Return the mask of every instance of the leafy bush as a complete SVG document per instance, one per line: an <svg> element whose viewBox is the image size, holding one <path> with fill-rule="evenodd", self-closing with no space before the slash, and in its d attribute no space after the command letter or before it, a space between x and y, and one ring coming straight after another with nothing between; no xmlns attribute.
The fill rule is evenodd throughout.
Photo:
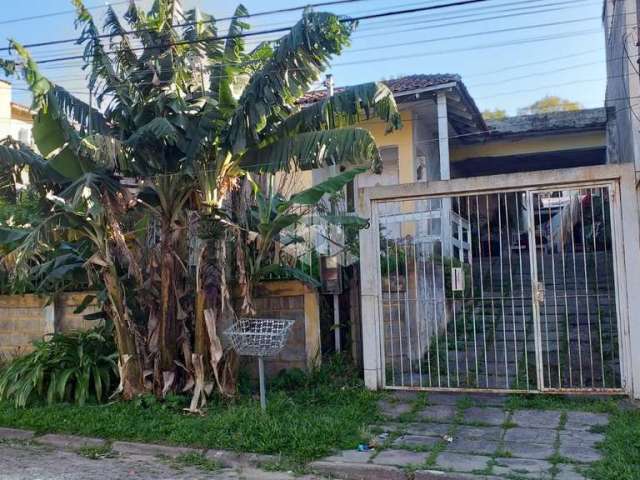
<svg viewBox="0 0 640 480"><path fill-rule="evenodd" d="M33 402L40 400L49 403L69 401L82 405L89 401L101 402L107 397L117 379L116 349L113 336L103 327L83 332L61 333L52 334L47 340L35 342L33 351L10 362L0 371L0 400L9 400L17 407L24 407Z"/></svg>

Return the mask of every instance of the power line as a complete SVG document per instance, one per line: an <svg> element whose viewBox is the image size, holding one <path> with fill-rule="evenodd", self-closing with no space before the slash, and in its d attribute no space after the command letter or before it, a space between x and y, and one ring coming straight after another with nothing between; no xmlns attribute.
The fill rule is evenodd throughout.
<svg viewBox="0 0 640 480"><path fill-rule="evenodd" d="M63 10L65 11L50 12L46 14L43 14L0 21L0 25L9 24L46 18L57 16L66 15L76 13L76 10ZM110 4L106 4L102 5L97 5L89 7L85 7L89 10L94 10L107 8ZM120 5L129 3L129 0L123 0L110 3L111 6L116 5Z"/></svg>
<svg viewBox="0 0 640 480"><path fill-rule="evenodd" d="M172 25L172 28L179 28L196 25L200 23L207 23L246 18L285 12L290 11L302 10L308 7L318 7L350 3L361 2L366 0L335 0L308 5L275 10L264 11L253 14L249 14L241 16L234 16L217 19L213 19L208 22L189 22ZM381 18L385 16L414 13L422 11L434 10L458 5L462 5L485 2L491 0L463 0L458 3L454 2L447 4L414 8L380 13L376 14L365 15L358 18L349 18L339 19L340 22L344 23L373 18ZM236 35L221 36L212 38L170 43L164 46L174 46L183 44L202 43L223 40L230 38L241 38L270 33L281 33L290 30L291 27L281 27L283 28L272 29L256 32L246 32ZM77 42L78 38L72 38L35 43L24 45L27 48L31 48ZM149 29L134 30L124 31L123 33L127 35L152 31ZM112 38L112 34L102 34L95 37L99 39ZM0 48L0 51L9 51L10 47Z"/></svg>
<svg viewBox="0 0 640 480"><path fill-rule="evenodd" d="M485 35L503 33L520 30L540 28L550 26L555 26L581 22L592 20L597 17L587 17L585 18L547 23L543 24L529 25L507 29L491 30L480 32L444 37L440 37L429 39L384 46L385 49L389 47L411 45L456 39L466 38ZM359 49L349 50L344 54L355 52L367 51L381 49L382 47L376 46ZM37 62L41 64L49 62L56 59L47 59ZM244 64L255 63L255 61L247 61L232 65L240 65ZM333 65L338 66L349 64L342 62ZM457 25L456 21L446 26ZM148 68L146 72L151 73L154 71ZM66 65L60 68L70 68L70 65ZM451 50L447 50L446 53L454 53ZM420 54L409 54L411 56L422 55ZM231 65L222 63L216 65ZM404 58L395 56L390 58ZM565 38L562 33L560 38ZM145 72L145 70L139 70L139 72ZM468 50L467 47L462 50Z"/></svg>

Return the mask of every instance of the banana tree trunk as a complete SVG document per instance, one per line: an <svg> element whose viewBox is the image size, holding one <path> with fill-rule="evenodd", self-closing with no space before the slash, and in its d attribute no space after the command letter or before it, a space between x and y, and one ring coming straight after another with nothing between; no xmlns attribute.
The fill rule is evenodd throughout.
<svg viewBox="0 0 640 480"><path fill-rule="evenodd" d="M135 336L135 327L129 315L124 294L115 267L111 266L103 277L110 301L110 308L114 325L119 358L120 380L119 390L124 400L130 400L145 392L142 370L141 357L138 351Z"/></svg>
<svg viewBox="0 0 640 480"><path fill-rule="evenodd" d="M177 316L177 302L176 283L177 275L176 268L179 268L175 260L177 254L175 241L176 237L171 230L171 225L163 224L162 229L160 251L161 264L160 269L160 314L158 330L159 362L159 378L155 378L156 395L163 396L172 389L176 381L176 365L179 334Z"/></svg>

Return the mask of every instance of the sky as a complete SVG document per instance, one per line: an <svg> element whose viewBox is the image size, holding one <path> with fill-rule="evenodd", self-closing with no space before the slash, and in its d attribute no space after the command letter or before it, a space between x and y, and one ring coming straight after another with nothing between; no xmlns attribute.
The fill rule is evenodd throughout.
<svg viewBox="0 0 640 480"><path fill-rule="evenodd" d="M352 36L351 44L340 56L333 59L328 73L333 73L337 87L413 74L458 73L480 109L504 109L510 115L546 95L555 95L579 102L586 108L603 106L606 76L602 17L602 0L489 0L482 3L361 21ZM76 37L71 2L67 0L23 0L4 3L0 19L1 44L11 37L24 44ZM453 0L361 0L342 5L327 6L323 9L342 15L354 17L398 10L449 3ZM82 96L86 86L80 60L43 65L42 69L51 79ZM248 20L254 31L290 26L300 18L301 11L253 17ZM219 18L232 15L237 3L226 0L184 0L185 9L196 7ZM250 13L301 6L314 0L243 0ZM35 60L77 55L83 47L71 43L30 49ZM14 101L30 103L30 96L23 81L14 81ZM102 24L105 2L85 0L98 22ZM274 39L280 35L271 34L248 40L248 46L255 45L257 40ZM122 1L112 0L115 9L122 12L126 7ZM152 0L137 0L139 6L148 7ZM220 31L224 32L229 22L220 22Z"/></svg>

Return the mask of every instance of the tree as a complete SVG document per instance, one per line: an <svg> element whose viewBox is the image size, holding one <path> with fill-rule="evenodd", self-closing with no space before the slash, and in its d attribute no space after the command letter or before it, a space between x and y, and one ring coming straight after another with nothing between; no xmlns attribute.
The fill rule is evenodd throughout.
<svg viewBox="0 0 640 480"><path fill-rule="evenodd" d="M43 252L53 250L60 235L84 238L91 246L85 266L94 283L104 286L104 310L115 326L123 397L128 398L151 389L160 397L170 391L194 391L193 410L204 404L212 379L223 394L234 393L235 355L223 347L218 332L237 315L253 314L251 287L272 264L274 247L280 240L280 232L266 229L246 217L261 199L257 187L278 171L304 170L340 163L379 171L382 162L371 133L354 125L373 116L387 123L389 131L402 126L392 93L381 83L354 86L303 110L297 101L319 77L330 59L345 47L355 23L331 14L306 10L297 24L274 44L262 44L247 53L241 34L249 28L244 20L248 13L242 5L237 8L226 38L219 38L214 18L195 9L183 13L179 0L156 0L147 14L132 2L122 20L109 6L105 20L109 46L81 0L74 0L90 88L99 106L94 109L42 75L27 51L16 42L10 43L22 62L4 61L5 72L24 76L33 94L35 111L34 138L42 157L30 151L27 159L46 171L59 200L50 200L51 214L30 231L8 258L17 268L37 262ZM24 162L12 146L0 147L0 162L9 165ZM247 274L254 252L245 247L257 241L261 268ZM292 217L277 209L284 225Z"/></svg>
<svg viewBox="0 0 640 480"><path fill-rule="evenodd" d="M573 111L585 108L578 102L572 101L555 96L550 96L548 95L528 106L518 110L519 115L538 114L565 111Z"/></svg>
<svg viewBox="0 0 640 480"><path fill-rule="evenodd" d="M486 109L482 111L482 117L486 120L501 120L507 117L507 115L506 110L495 108L497 109L489 110L491 109Z"/></svg>

